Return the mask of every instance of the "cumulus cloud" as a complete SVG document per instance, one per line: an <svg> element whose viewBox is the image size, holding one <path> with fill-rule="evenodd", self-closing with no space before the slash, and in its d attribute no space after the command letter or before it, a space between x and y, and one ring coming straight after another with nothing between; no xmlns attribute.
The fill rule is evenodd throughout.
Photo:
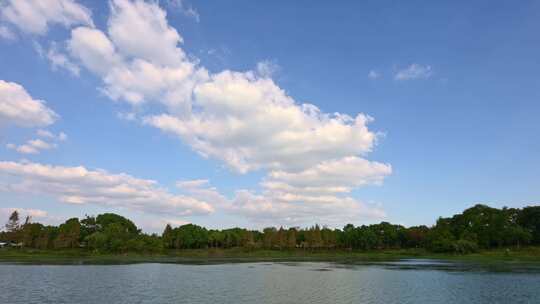
<svg viewBox="0 0 540 304"><path fill-rule="evenodd" d="M194 91L195 104L198 110L186 118L165 114L147 117L145 122L160 129L177 135L187 142L197 151L203 155L220 159L236 170L243 173L260 168L283 169L302 169L316 164L322 160L367 153L374 145L376 135L368 130L367 125L371 118L361 113L354 118L347 115L322 113L318 108L310 104L299 105L270 79L257 77L250 73L225 71L211 76L211 80L197 86Z"/></svg>
<svg viewBox="0 0 540 304"><path fill-rule="evenodd" d="M99 30L86 27L80 27L73 30L71 38L68 42L68 49L72 56L80 60L85 67L102 77L104 86L101 90L114 100L122 100L135 105L150 101L160 101L176 109L187 110L193 87L199 78L204 79L208 76L205 70L195 70L195 63L189 60L181 49L176 45L183 40L175 29L167 25L165 17L165 13L155 5L138 1L134 3L122 0L118 0L111 3L112 10L109 25L109 36ZM142 33L136 37L131 34L134 30ZM137 37L146 37L142 41Z"/></svg>
<svg viewBox="0 0 540 304"><path fill-rule="evenodd" d="M101 169L91 170L81 166L75 167L52 166L29 162L18 162L0 161L0 190L17 193L18 192L50 196L62 202L73 204L92 204L109 207L115 207L156 214L166 214L170 216L183 216L213 213L214 209L210 203L188 196L172 194L164 188L159 186L156 181L136 178L125 173L113 174Z"/></svg>
<svg viewBox="0 0 540 304"><path fill-rule="evenodd" d="M147 61L156 64L179 65L184 60L185 54L177 45L184 41L177 31L173 27L169 26L166 17L166 12L153 3L148 3L141 1L115 0L111 2L111 12L108 24L108 33L112 41L123 54L129 57L136 57ZM137 36L132 34L137 32Z"/></svg>
<svg viewBox="0 0 540 304"><path fill-rule="evenodd" d="M285 197L273 196L265 194L258 194L245 190L239 190L236 195L229 210L237 214L243 215L262 225L281 225L288 226L313 224L314 221L324 221L324 224L336 227L348 222L356 223L362 221L378 221L384 218L386 215L384 211L380 206L365 204L351 197L319 196L305 196L292 194Z"/></svg>
<svg viewBox="0 0 540 304"><path fill-rule="evenodd" d="M298 102L270 78L276 68L267 62L259 63L254 70L241 72L228 70L212 73L200 65L197 59L186 55L181 46L184 38L168 24L166 12L154 2L115 0L110 3L111 11L106 31L87 26L75 27L67 44L69 54L101 79L103 84L100 90L113 100L126 102L140 109L140 105L151 102L159 104L151 114L138 112L144 124L152 126L178 137L203 156L217 159L239 173L265 169L268 174L261 183L261 191L238 190L232 199L225 198L215 189L199 181L178 185L191 196L205 197L221 203L227 210L253 218L271 217L291 220L308 219L332 220L383 216L384 212L378 207L364 204L348 195L353 189L370 184L379 184L392 172L389 165L365 160L366 155L375 147L378 135L367 127L373 119L362 113L351 116L340 113L325 113L313 104ZM423 66L413 66L410 73L400 77L421 77Z"/></svg>
<svg viewBox="0 0 540 304"><path fill-rule="evenodd" d="M379 220L385 217L385 213L380 206L366 204L350 196L350 192L355 188L371 184L381 184L385 176L391 174L391 165L368 161L357 157L346 157L338 160L324 161L312 167L298 172L276 171L271 171L261 184L263 191L258 194L250 191L242 190L237 192L234 199L230 204L229 209L245 215L258 221L267 222L277 221L285 225L302 223L307 224L314 219L324 219L326 224L337 225L347 222L354 222L360 219L367 220Z"/></svg>
<svg viewBox="0 0 540 304"><path fill-rule="evenodd" d="M54 24L59 24L65 27L70 27L74 25L81 25L94 26L93 23L90 10L72 0L8 0L0 2L0 14L1 20L8 22L19 28L23 32L32 34L41 35L45 34L50 26Z"/></svg>
<svg viewBox="0 0 540 304"><path fill-rule="evenodd" d="M406 80L423 79L431 77L432 73L432 69L431 66L427 65L422 65L414 63L409 66L401 70L397 71L397 72L394 77L397 80Z"/></svg>
<svg viewBox="0 0 540 304"><path fill-rule="evenodd" d="M355 188L371 184L380 185L385 177L392 173L391 165L373 162L357 157L350 156L337 160L324 161L314 166L299 172L275 171L271 171L266 179L262 184L266 189L276 193L294 193L306 195L324 195L340 193L348 193Z"/></svg>
<svg viewBox="0 0 540 304"><path fill-rule="evenodd" d="M260 227L271 225L283 225L287 226L300 225L309 225L316 221L322 220L325 224L338 227L345 222L376 221L383 219L386 215L383 209L379 205L367 204L349 196L349 192L360 183L371 184L379 184L381 175L390 174L391 170L390 166L378 163L366 163L362 165L370 167L371 173L354 173L351 166L355 162L363 162L359 159L347 159L339 162L325 164L316 169L331 176L323 176L308 171L299 173L295 176L279 176L284 172L276 172L269 177L272 181L263 181L260 186L264 189L259 193L245 189L237 190L231 198L226 197L214 187L210 186L208 180L177 181L177 186L194 198L213 202L215 206L228 213L247 217ZM347 170L350 178L362 174L363 181L354 180L345 182L345 185L338 180L342 178L338 172L344 166L349 166ZM302 177L306 177L312 181L300 181Z"/></svg>
<svg viewBox="0 0 540 304"><path fill-rule="evenodd" d="M45 101L36 99L33 99L23 87L17 83L0 80L0 125L11 124L23 127L29 127L46 126L52 124L59 117L54 111L47 107Z"/></svg>

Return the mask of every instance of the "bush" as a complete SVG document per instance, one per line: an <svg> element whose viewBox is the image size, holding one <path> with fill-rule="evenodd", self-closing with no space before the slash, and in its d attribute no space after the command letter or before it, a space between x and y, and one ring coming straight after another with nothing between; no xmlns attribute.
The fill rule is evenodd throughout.
<svg viewBox="0 0 540 304"><path fill-rule="evenodd" d="M435 240L432 242L430 247L431 251L438 253L443 253L454 252L454 243L455 242L450 239L445 238L443 239L439 239Z"/></svg>
<svg viewBox="0 0 540 304"><path fill-rule="evenodd" d="M454 242L453 244L454 252L460 254L464 254L473 253L477 251L478 247L477 243L470 241L461 239L459 240Z"/></svg>

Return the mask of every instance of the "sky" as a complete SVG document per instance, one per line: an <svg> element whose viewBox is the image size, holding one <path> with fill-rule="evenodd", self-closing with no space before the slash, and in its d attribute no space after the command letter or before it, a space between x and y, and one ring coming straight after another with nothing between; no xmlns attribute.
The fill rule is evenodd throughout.
<svg viewBox="0 0 540 304"><path fill-rule="evenodd" d="M345 1L335 5L324 1L227 1L35 0L0 0L0 216L6 218L15 209L39 222L58 224L68 218L114 212L130 218L146 232L161 232L166 223L177 225L192 223L212 228L325 225L338 228L350 223L358 225L388 221L404 225L432 225L439 216L449 216L480 202L494 207L538 205L540 194L540 59L540 1L451 1L441 2Z"/></svg>

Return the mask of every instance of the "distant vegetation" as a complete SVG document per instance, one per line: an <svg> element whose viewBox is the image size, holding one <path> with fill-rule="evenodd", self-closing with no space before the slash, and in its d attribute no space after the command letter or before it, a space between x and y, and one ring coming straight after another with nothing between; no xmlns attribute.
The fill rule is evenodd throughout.
<svg viewBox="0 0 540 304"><path fill-rule="evenodd" d="M58 226L47 226L34 222L29 217L22 221L16 211L11 214L3 232L0 232L0 241L7 242L7 246L28 248L62 250L72 248L83 248L89 252L102 253L165 253L172 250L220 248L224 249L238 247L250 250L264 249L269 250L341 250L383 250L417 248L422 248L432 252L465 254L484 249L518 247L528 245L540 245L540 206L528 207L521 209L509 208L497 209L482 205L477 205L449 218L439 218L433 227L421 226L406 227L385 222L379 224L356 226L349 224L341 229L331 229L317 225L307 228L266 228L262 231L250 230L239 228L216 230L207 229L193 224L189 224L174 228L167 224L162 235L142 233L133 222L119 215L108 213L95 216L88 216L84 219L72 218Z"/></svg>

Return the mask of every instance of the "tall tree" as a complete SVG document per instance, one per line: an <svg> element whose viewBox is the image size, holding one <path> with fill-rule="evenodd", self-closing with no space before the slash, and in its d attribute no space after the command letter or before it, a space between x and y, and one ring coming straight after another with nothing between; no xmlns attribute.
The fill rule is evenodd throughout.
<svg viewBox="0 0 540 304"><path fill-rule="evenodd" d="M58 235L54 242L54 248L75 248L79 246L79 242L81 229L81 226L78 218L71 218L64 223L60 225L58 231Z"/></svg>
<svg viewBox="0 0 540 304"><path fill-rule="evenodd" d="M526 207L519 213L517 221L522 227L526 229L531 233L532 237L532 242L535 244L540 245L540 206L529 206L531 207Z"/></svg>
<svg viewBox="0 0 540 304"><path fill-rule="evenodd" d="M20 227L19 218L19 214L17 210L16 210L12 212L7 223L6 223L5 227L8 232L16 232Z"/></svg>

